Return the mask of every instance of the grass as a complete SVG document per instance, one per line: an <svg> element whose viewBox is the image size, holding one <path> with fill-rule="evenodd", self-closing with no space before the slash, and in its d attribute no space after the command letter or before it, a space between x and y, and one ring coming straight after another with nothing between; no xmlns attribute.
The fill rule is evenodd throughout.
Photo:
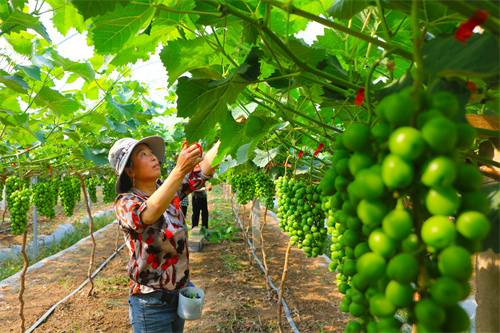
<svg viewBox="0 0 500 333"><path fill-rule="evenodd" d="M75 230L66 234L61 240L60 244L52 243L49 247L43 244L39 246L37 260L35 261L32 257L28 256L29 265L31 265L55 254L73 245L83 238L87 237L89 234L88 225L81 222L74 222L73 225ZM24 265L24 261L21 254L13 256L9 256L0 262L0 281L11 276L19 271L21 271ZM94 232L113 222L115 218L113 214L93 219L93 232Z"/></svg>

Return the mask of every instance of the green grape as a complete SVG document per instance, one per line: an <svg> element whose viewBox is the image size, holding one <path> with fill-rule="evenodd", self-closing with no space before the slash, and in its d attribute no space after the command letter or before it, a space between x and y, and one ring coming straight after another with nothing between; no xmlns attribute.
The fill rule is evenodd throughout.
<svg viewBox="0 0 500 333"><path fill-rule="evenodd" d="M77 195L73 180L70 176L65 176L60 187L61 203L64 209L66 216L71 216L73 215L75 204L76 206Z"/></svg>
<svg viewBox="0 0 500 333"><path fill-rule="evenodd" d="M103 202L107 203L114 202L116 198L115 186L116 182L116 178L113 176L106 181L105 181L103 189Z"/></svg>
<svg viewBox="0 0 500 333"><path fill-rule="evenodd" d="M24 188L26 189L16 190L11 193L10 200L11 205L10 208L11 230L13 235L18 235L22 234L27 231L26 227L28 222L28 213L30 206L30 202L31 190L28 188Z"/></svg>
<svg viewBox="0 0 500 333"><path fill-rule="evenodd" d="M74 193L76 197L76 202L80 202L81 200L81 180L78 178L76 177L72 179L74 189Z"/></svg>
<svg viewBox="0 0 500 333"><path fill-rule="evenodd" d="M91 201L94 203L98 202L97 201L97 193L96 195L97 189L97 179L94 177L89 177L84 180L84 182L85 186Z"/></svg>
<svg viewBox="0 0 500 333"><path fill-rule="evenodd" d="M33 190L32 203L37 208L37 212L42 216L44 216L49 219L54 219L56 215L55 212L52 197L53 194L50 182L45 182L41 183L38 183L33 186Z"/></svg>
<svg viewBox="0 0 500 333"><path fill-rule="evenodd" d="M10 208L12 205L12 201L11 197L12 193L16 191L21 189L21 183L20 179L16 176L10 176L12 177L8 177L5 181L5 186L6 196L7 206Z"/></svg>

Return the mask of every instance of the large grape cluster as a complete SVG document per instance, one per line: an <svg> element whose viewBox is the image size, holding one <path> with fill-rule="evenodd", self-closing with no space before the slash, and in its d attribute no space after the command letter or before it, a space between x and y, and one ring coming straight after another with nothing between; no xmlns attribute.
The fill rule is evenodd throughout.
<svg viewBox="0 0 500 333"><path fill-rule="evenodd" d="M30 206L30 202L31 190L28 188L24 188L26 189L16 190L11 193L10 200L10 205L9 212L10 210L11 228L11 233L14 235L18 235L22 234L27 230L26 228L28 221L28 213Z"/></svg>
<svg viewBox="0 0 500 333"><path fill-rule="evenodd" d="M6 196L7 206L10 210L11 205L12 207L12 202L11 197L12 193L16 191L21 189L21 181L19 177L15 176L10 176L12 177L8 177L5 181L5 186Z"/></svg>
<svg viewBox="0 0 500 333"><path fill-rule="evenodd" d="M457 303L469 296L470 288L468 281L472 273L471 254L479 250L481 240L489 233L490 223L486 216L490 203L481 192L482 176L476 167L460 160L460 151L471 147L476 131L468 124L457 124L451 120L460 107L453 93L439 92L428 97L423 93L416 104L408 89L383 99L375 111L381 121L371 128L361 123L352 123L334 144L335 153L332 158L332 168L327 171L320 185L324 194L330 197L323 208L327 209L327 225L333 241L331 271L337 271L338 290L345 294L339 308L359 319L347 325L346 332L375 332L400 331L401 323L394 316L398 308L407 308L409 321L416 324L419 332L463 332L469 329L469 317Z"/></svg>
<svg viewBox="0 0 500 333"><path fill-rule="evenodd" d="M60 187L60 191L61 203L64 209L66 216L72 216L75 208L77 197L77 192L74 185L73 177L65 176L62 181Z"/></svg>
<svg viewBox="0 0 500 333"><path fill-rule="evenodd" d="M91 177L86 178L84 181L86 188L87 191L91 201L94 203L98 202L97 201L97 193L96 195L97 186L98 182L96 178L91 176Z"/></svg>
<svg viewBox="0 0 500 333"><path fill-rule="evenodd" d="M255 172L251 174L254 181L255 194L260 200L260 201L264 202L266 207L270 210L274 208L274 197L276 192L275 187L274 181L267 175L263 173L259 172Z"/></svg>
<svg viewBox="0 0 500 333"><path fill-rule="evenodd" d="M303 249L308 257L316 257L323 254L327 233L325 226L325 215L322 206L323 202L327 200L321 192L319 185L310 184L308 185L302 180L296 181L282 177L276 181L276 189L278 197L278 205L279 207L277 215L280 218L279 225L291 238L292 245L296 245L299 248Z"/></svg>
<svg viewBox="0 0 500 333"><path fill-rule="evenodd" d="M106 203L114 202L116 198L115 186L116 182L116 178L112 176L105 181L103 189L103 201Z"/></svg>
<svg viewBox="0 0 500 333"><path fill-rule="evenodd" d="M54 202L53 198L54 194L52 190L51 181L47 181L49 182L44 182L38 183L33 186L33 190L32 203L37 208L37 212L42 216L44 216L49 219L53 219L56 216L53 203Z"/></svg>
<svg viewBox="0 0 500 333"><path fill-rule="evenodd" d="M3 194L4 184L0 179L0 201L4 200L3 199Z"/></svg>
<svg viewBox="0 0 500 333"><path fill-rule="evenodd" d="M59 189L62 183L61 179L58 177L56 178L52 178L50 182L49 182L51 189L52 195L52 199L51 197L53 207L57 206L58 202L59 194Z"/></svg>
<svg viewBox="0 0 500 333"><path fill-rule="evenodd" d="M255 183L252 177L248 175L235 175L231 180L231 186L237 189L236 198L237 203L245 205L250 201L252 201L255 195Z"/></svg>
<svg viewBox="0 0 500 333"><path fill-rule="evenodd" d="M80 202L81 200L81 181L78 177L74 177L72 180L74 189L74 191L76 198L76 202Z"/></svg>

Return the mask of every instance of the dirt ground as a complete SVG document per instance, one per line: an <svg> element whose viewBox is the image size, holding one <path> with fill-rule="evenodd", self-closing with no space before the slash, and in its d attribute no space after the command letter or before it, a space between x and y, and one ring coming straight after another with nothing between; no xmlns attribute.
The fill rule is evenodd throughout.
<svg viewBox="0 0 500 333"><path fill-rule="evenodd" d="M273 291L267 293L264 274L255 260L249 261L249 256L238 224L227 201L222 198L221 189L217 186L209 196L210 218L229 221L239 228L232 240L216 243L205 242L201 252L190 252L191 279L194 284L205 291L203 316L199 319L186 322L185 332L278 332L277 313L277 294ZM57 307L54 312L35 332L132 332L128 320L127 287L128 283L126 267L128 255L125 247L94 279L94 288L92 296L88 297L89 285ZM334 274L330 273L323 258L307 258L301 249L292 248L290 255L284 294L284 298L289 308L295 324L300 332L342 332L350 317L337 309L342 296L337 290ZM27 272L26 289L24 293L26 329L30 328L47 310L78 287L87 277L91 247L91 242L84 242L76 249L47 262L43 267ZM275 286L279 289L288 239L279 228L276 220L268 216L264 233L266 254L271 278ZM0 288L0 320L2 324L1 332L20 332L20 325L18 293L20 288L18 284ZM94 269L107 259L115 250L117 227L113 225L96 237L96 251ZM281 321L284 332L292 332L283 312ZM248 222L249 204L244 218ZM258 258L262 259L262 253L258 251Z"/></svg>

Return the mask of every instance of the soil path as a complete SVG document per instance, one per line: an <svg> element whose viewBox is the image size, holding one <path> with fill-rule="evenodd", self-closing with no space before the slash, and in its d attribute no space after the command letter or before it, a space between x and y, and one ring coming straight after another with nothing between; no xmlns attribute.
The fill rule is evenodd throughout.
<svg viewBox="0 0 500 333"><path fill-rule="evenodd" d="M193 284L205 291L204 311L200 319L186 322L185 332L277 332L277 294L273 290L268 294L265 285L265 276L255 260L249 261L249 256L238 224L227 201L222 196L218 186L209 196L210 221L224 225L228 223L239 228L232 239L218 243L205 242L201 252L190 252L192 279ZM94 292L91 298L87 296L88 286L56 308L55 312L34 332L131 332L128 320L127 287L128 283L126 267L128 255L125 247L94 279ZM294 321L300 332L342 332L350 317L337 309L342 296L337 290L334 274L330 273L323 258L307 258L301 249L292 248L288 270L284 296ZM26 329L28 328L52 306L74 290L86 279L91 247L90 242L83 242L74 250L66 253L27 274L25 298ZM279 228L276 220L268 216L264 237L270 275L275 286L279 288L288 238ZM0 320L2 324L2 332L19 332L19 322L17 294L19 290L17 284L0 288ZM115 251L116 227L112 226L96 237L97 247L94 268L99 266ZM283 312L282 325L285 332L292 332ZM244 218L246 224L249 217L247 212ZM262 256L260 250L257 254L260 260Z"/></svg>

